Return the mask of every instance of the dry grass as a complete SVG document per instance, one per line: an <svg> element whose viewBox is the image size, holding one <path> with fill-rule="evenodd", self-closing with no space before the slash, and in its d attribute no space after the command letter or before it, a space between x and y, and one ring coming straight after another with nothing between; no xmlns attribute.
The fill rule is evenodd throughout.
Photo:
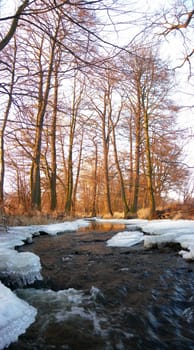
<svg viewBox="0 0 194 350"><path fill-rule="evenodd" d="M137 213L137 217L140 219L149 219L150 215L150 209L148 208L142 208L138 210Z"/></svg>
<svg viewBox="0 0 194 350"><path fill-rule="evenodd" d="M38 225L42 225L46 224L59 222L60 221L56 218L46 215L23 215L17 216L19 215L14 216L12 215L7 217L7 225L10 226L19 226Z"/></svg>
<svg viewBox="0 0 194 350"><path fill-rule="evenodd" d="M113 214L113 218L118 219L123 219L124 217L124 212L114 212Z"/></svg>
<svg viewBox="0 0 194 350"><path fill-rule="evenodd" d="M65 213L54 213L50 214L38 212L33 212L28 214L18 215L0 215L0 225L9 226L18 226L37 225L41 225L66 221L71 221L72 219L83 218L86 216L81 213L75 217L68 217L63 214ZM176 220L181 219L189 219L194 220L194 205L178 204L174 204L164 208L157 208L156 213L156 217L154 218L161 219L172 219ZM138 210L137 215L128 212L127 218L130 219L134 218L145 219L149 219L150 215L150 211L149 208L142 208ZM110 219L114 218L116 219L120 219L124 218L124 212L114 212L114 216L106 215L102 215L103 218Z"/></svg>

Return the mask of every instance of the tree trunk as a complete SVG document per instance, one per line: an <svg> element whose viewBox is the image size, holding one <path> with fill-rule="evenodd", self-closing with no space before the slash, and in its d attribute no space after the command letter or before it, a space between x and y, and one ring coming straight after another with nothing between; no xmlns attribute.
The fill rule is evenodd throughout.
<svg viewBox="0 0 194 350"><path fill-rule="evenodd" d="M70 127L69 146L68 156L67 167L67 171L66 190L66 196L65 209L65 213L66 215L70 215L71 213L73 201L72 197L73 191L73 163L72 165L73 159L72 160L73 154L73 144L74 140L75 126L76 122L75 119L75 115L73 115Z"/></svg>
<svg viewBox="0 0 194 350"><path fill-rule="evenodd" d="M151 220L154 216L155 212L155 200L153 184L152 171L152 165L150 148L149 129L148 115L146 111L144 111L144 130L145 134L146 152L146 158L147 164L146 168L147 172L146 174L147 178L147 183L149 199L150 217Z"/></svg>
<svg viewBox="0 0 194 350"><path fill-rule="evenodd" d="M85 86L84 82L80 89L78 95L77 92L77 86L78 80L76 79L78 75L75 75L74 78L73 93L71 110L70 121L69 142L68 160L67 163L67 173L66 192L66 196L65 211L66 215L70 215L72 211L73 207L73 185L74 187L73 178L73 151L75 136L77 121L79 114L79 110L80 104L82 100L82 95L84 91ZM82 146L80 151L82 152ZM79 176L79 170L77 175ZM75 191L74 194L75 196Z"/></svg>
<svg viewBox="0 0 194 350"><path fill-rule="evenodd" d="M77 190L79 179L80 172L81 168L82 155L83 147L84 131L82 130L81 140L80 144L79 157L77 168L77 171L75 179L75 184L73 190L73 200L72 207L73 215L75 215L76 209L76 200Z"/></svg>
<svg viewBox="0 0 194 350"><path fill-rule="evenodd" d="M41 62L41 54L43 49L44 37L42 40L39 56L40 77L39 84L39 93L38 110L36 122L36 128L35 141L34 145L32 162L31 169L31 208L37 210L41 210L41 190L40 163L41 153L42 131L44 122L44 118L47 105L50 87L53 68L54 55L57 33L59 31L56 31L55 37L52 43L51 51L49 59L48 67L48 71L46 81L45 91L43 93L44 83L44 69Z"/></svg>
<svg viewBox="0 0 194 350"><path fill-rule="evenodd" d="M2 125L0 129L0 211L4 211L4 185L5 169L4 150L4 136L8 118L11 107L12 101L12 97L14 85L15 75L15 70L16 58L17 50L16 41L14 41L14 53L13 57L12 74L11 78L10 87L7 104L6 108L2 122Z"/></svg>
<svg viewBox="0 0 194 350"><path fill-rule="evenodd" d="M66 198L65 209L65 213L66 215L70 215L71 214L72 204L73 183L73 170L72 159L73 145L73 141L71 136L70 141L68 156L68 163L67 175L66 192Z"/></svg>
<svg viewBox="0 0 194 350"><path fill-rule="evenodd" d="M94 172L93 185L93 189L92 206L92 216L95 217L97 216L97 185L97 173L98 157L98 150L97 141L96 143L94 139L93 141L95 149L94 164Z"/></svg>
<svg viewBox="0 0 194 350"><path fill-rule="evenodd" d="M109 179L109 167L108 169L109 164L108 160L109 146L109 136L110 138L109 132L110 134L109 126L106 134L106 127L105 120L106 110L105 108L104 114L102 118L102 125L103 143L103 148L104 166L104 172L105 190L105 205L106 205L105 209L106 213L112 216L113 214L111 206L110 190Z"/></svg>
<svg viewBox="0 0 194 350"><path fill-rule="evenodd" d="M56 171L57 167L56 160L56 132L57 114L58 94L58 89L59 85L58 78L58 69L59 63L57 63L55 67L55 75L54 80L55 78L54 87L54 94L53 109L52 120L51 141L51 164L50 185L50 190L51 198L50 207L51 211L52 211L56 210L57 204L56 180L56 175L57 177Z"/></svg>
<svg viewBox="0 0 194 350"><path fill-rule="evenodd" d="M114 153L115 161L117 169L119 175L121 191L121 195L123 204L124 212L124 216L127 217L128 212L129 214L129 209L126 196L125 190L125 186L123 176L120 165L117 150L116 140L115 131L115 127L112 122L112 127L113 143Z"/></svg>
<svg viewBox="0 0 194 350"><path fill-rule="evenodd" d="M136 122L135 135L135 156L134 175L133 193L131 211L132 213L136 213L138 209L138 205L139 187L139 181L140 163L140 148L141 132L140 127L141 129L141 118L140 111L137 112L136 117L135 124Z"/></svg>

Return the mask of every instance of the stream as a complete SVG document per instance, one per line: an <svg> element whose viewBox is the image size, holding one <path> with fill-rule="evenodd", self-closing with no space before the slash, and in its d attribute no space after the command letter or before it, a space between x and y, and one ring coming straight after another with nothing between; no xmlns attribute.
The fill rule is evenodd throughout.
<svg viewBox="0 0 194 350"><path fill-rule="evenodd" d="M44 235L34 239L33 244L20 247L18 251L30 251L40 256L42 267L43 281L38 281L29 287L15 290L17 295L38 309L38 314L35 323L30 326L26 333L20 336L17 342L10 345L9 350L103 350L163 350L168 349L185 350L194 349L194 263L188 263L181 258L175 249L168 247L160 249L145 250L142 243L130 248L115 248L106 246L106 241L116 233L126 229L124 225L100 225L73 232L68 232L52 237Z"/></svg>

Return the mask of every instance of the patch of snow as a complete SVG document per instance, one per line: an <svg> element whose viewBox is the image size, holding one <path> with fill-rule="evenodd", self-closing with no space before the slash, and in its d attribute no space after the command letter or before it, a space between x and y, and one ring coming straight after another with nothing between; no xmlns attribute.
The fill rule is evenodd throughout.
<svg viewBox="0 0 194 350"><path fill-rule="evenodd" d="M130 247L139 243L144 240L143 233L139 231L122 231L124 232L120 232L115 235L110 239L107 241L107 245L111 247Z"/></svg>
<svg viewBox="0 0 194 350"><path fill-rule="evenodd" d="M179 253L184 259L189 260L194 260L194 220L154 220L143 225L142 230L148 234L144 238L144 248L151 248L154 246L159 246L171 243L175 244L179 243L182 248Z"/></svg>
<svg viewBox="0 0 194 350"><path fill-rule="evenodd" d="M154 220L150 221L146 220L137 219L122 220L114 219L110 222L119 223L124 222L128 231L120 232L107 241L107 246L118 247L129 247L144 241L144 247L150 249L154 247L160 247L164 246L168 244L175 244L179 243L182 249L179 253L184 259L189 260L194 260L194 220L172 220L168 219L162 220ZM102 219L96 221L103 222L109 221ZM139 227L140 231L136 231Z"/></svg>
<svg viewBox="0 0 194 350"><path fill-rule="evenodd" d="M10 289L6 287L0 282L0 349L3 349L8 346L13 342L17 341L19 335L23 334L26 330L35 320L37 312L35 308L31 306L26 302L18 298Z"/></svg>
<svg viewBox="0 0 194 350"><path fill-rule="evenodd" d="M36 226L35 225L36 231L43 232L51 236L56 235L59 233L68 232L73 232L77 230L81 227L87 227L91 224L90 223L83 219L80 219L78 220L60 223L44 225Z"/></svg>
<svg viewBox="0 0 194 350"><path fill-rule="evenodd" d="M168 219L164 220L155 220L144 222L142 226L142 224L139 225L141 226L144 233L147 233L151 235L159 235L171 232L177 233L181 233L188 232L193 233L194 231L194 221L190 220L173 220Z"/></svg>
<svg viewBox="0 0 194 350"><path fill-rule="evenodd" d="M147 220L139 219L114 219L116 218L110 219L94 218L95 221L101 223L111 223L120 224L129 225L129 226L131 225L142 226L143 224L148 222Z"/></svg>

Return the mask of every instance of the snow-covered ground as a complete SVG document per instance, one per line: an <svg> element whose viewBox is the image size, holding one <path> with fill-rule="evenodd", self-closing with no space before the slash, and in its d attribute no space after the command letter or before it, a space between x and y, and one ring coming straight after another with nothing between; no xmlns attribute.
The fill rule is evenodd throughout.
<svg viewBox="0 0 194 350"><path fill-rule="evenodd" d="M22 245L26 242L30 244L34 237L39 235L41 232L52 236L64 232L75 231L81 227L89 226L90 221L84 220L75 220L75 221L49 225L14 227L8 229L8 232L0 234L0 279L8 279L19 286L32 283L36 280L41 279L41 264L38 256L30 252L18 253L14 248ZM194 260L194 221L188 220L155 220L151 221L143 220L120 220L116 219L110 220L96 219L95 221L100 223L107 222L126 224L126 230L117 234L107 241L107 246L118 247L129 247L137 244L143 242L145 248L159 247L169 243L179 243L181 247L179 254L185 259L190 260ZM12 342L17 340L18 336L24 332L35 319L36 310L24 301L19 299L10 289L6 287L0 281L0 350L7 346Z"/></svg>

